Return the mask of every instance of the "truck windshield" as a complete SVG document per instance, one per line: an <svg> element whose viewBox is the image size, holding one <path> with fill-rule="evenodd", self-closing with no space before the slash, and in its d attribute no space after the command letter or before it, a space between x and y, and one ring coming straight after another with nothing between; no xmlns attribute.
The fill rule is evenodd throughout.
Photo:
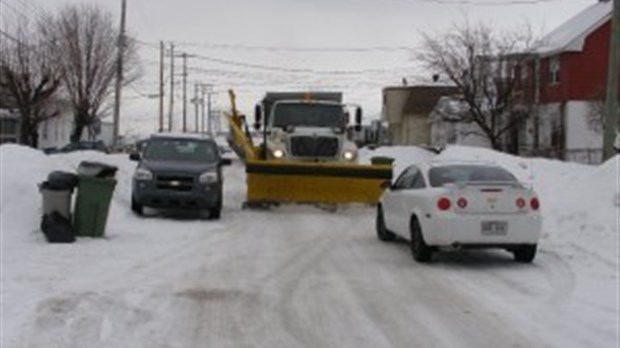
<svg viewBox="0 0 620 348"><path fill-rule="evenodd" d="M177 161L202 162L213 162L217 161L218 157L216 146L209 142L189 139L150 139L145 151L144 158L150 160Z"/></svg>
<svg viewBox="0 0 620 348"><path fill-rule="evenodd" d="M272 127L284 127L288 126L299 127L341 127L345 125L345 117L343 108L339 105L312 104L308 103L301 104L280 104L276 106L273 120Z"/></svg>

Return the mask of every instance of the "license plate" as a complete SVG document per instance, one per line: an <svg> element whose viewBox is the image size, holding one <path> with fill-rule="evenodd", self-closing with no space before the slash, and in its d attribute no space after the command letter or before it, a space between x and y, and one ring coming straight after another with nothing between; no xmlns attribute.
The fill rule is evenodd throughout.
<svg viewBox="0 0 620 348"><path fill-rule="evenodd" d="M508 223L505 221L483 221L481 224L481 231L482 235L489 236L503 236L507 234L508 227Z"/></svg>

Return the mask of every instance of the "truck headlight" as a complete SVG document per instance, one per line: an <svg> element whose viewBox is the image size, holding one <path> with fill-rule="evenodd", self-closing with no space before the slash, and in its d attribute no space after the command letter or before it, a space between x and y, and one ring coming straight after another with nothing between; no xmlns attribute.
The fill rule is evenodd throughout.
<svg viewBox="0 0 620 348"><path fill-rule="evenodd" d="M280 149L276 149L272 151L274 158L278 159L283 158L285 154L284 150Z"/></svg>
<svg viewBox="0 0 620 348"><path fill-rule="evenodd" d="M153 179L153 175L151 171L147 169L143 168L137 168L135 172L134 173L134 177L137 181L138 180L148 181Z"/></svg>
<svg viewBox="0 0 620 348"><path fill-rule="evenodd" d="M216 172L205 172L199 176L199 182L202 184L210 184L217 183L218 181L218 176Z"/></svg>
<svg viewBox="0 0 620 348"><path fill-rule="evenodd" d="M355 159L356 153L353 151L345 151L343 154L343 158L350 161Z"/></svg>

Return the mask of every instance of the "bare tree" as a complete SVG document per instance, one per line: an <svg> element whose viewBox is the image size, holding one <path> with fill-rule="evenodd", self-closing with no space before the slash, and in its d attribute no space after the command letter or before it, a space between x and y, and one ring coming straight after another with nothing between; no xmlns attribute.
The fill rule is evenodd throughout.
<svg viewBox="0 0 620 348"><path fill-rule="evenodd" d="M435 34L423 33L423 43L416 57L430 72L444 74L455 84L468 108L464 122L475 122L494 149L505 150L503 139L509 134L515 131L531 113L528 107L515 110L514 93L521 75L515 72L516 68L525 65L537 44L530 28L500 32L483 23L473 24L466 19L463 25L455 25L446 33Z"/></svg>
<svg viewBox="0 0 620 348"><path fill-rule="evenodd" d="M47 119L55 116L57 112L51 103L60 85L60 77L52 67L49 56L45 54L41 34L22 16L16 23L16 30L10 34L5 34L6 37L0 40L0 87L17 108L20 119L20 143L34 147L38 147L38 129L40 124Z"/></svg>
<svg viewBox="0 0 620 348"><path fill-rule="evenodd" d="M138 75L137 54L135 40L128 37L119 40L119 31L115 26L110 13L95 5L70 5L61 10L56 16L50 18L43 28L49 45L50 54L56 63L56 67L61 73L64 88L72 105L74 116L74 127L70 141L75 142L81 139L83 131L93 125L109 111L109 97L113 89L116 68L118 63L117 58L119 41L125 45L123 66L125 79L124 83L131 83Z"/></svg>

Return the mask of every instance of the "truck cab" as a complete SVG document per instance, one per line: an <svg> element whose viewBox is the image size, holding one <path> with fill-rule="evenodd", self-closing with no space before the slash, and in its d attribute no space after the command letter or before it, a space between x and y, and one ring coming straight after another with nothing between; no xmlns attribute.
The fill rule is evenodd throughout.
<svg viewBox="0 0 620 348"><path fill-rule="evenodd" d="M325 93L315 96L306 94L302 97L291 93L272 94L268 93L261 104L257 105L255 116L257 129L263 128L263 139L261 147L261 157L265 159L316 162L357 162L357 146L348 138L349 116L350 107L342 103L340 93ZM358 126L361 122L361 108L356 107L356 122Z"/></svg>

